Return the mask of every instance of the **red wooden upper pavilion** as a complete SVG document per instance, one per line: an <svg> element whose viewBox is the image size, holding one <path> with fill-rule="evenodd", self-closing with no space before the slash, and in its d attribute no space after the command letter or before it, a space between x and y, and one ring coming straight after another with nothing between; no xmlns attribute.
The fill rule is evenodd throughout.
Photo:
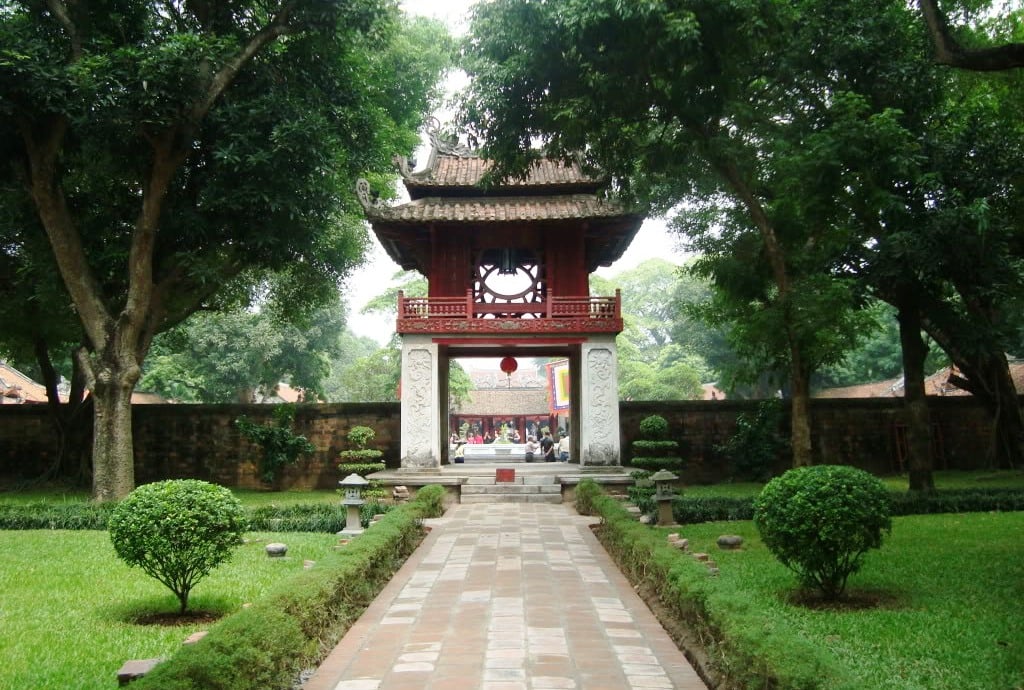
<svg viewBox="0 0 1024 690"><path fill-rule="evenodd" d="M429 414L438 418L444 392L448 357L501 353L568 355L575 366L573 387L579 390L580 368L600 364L589 394L585 384L577 398L601 407L594 424L616 427L595 433L593 458L597 464L618 463L617 402L615 395L614 336L623 329L619 296L590 296L588 274L619 259L638 231L643 218L600 196L606 181L586 175L577 164L541 159L523 179L483 183L492 163L464 147L443 140L431 131L432 152L424 170L413 172L404 157L396 160L411 201L391 207L376 202L366 181L360 180L357 191L374 231L390 257L404 269L417 271L428 278L429 297L399 297L397 331L403 338L403 466L429 467L425 447L438 448L448 433L432 421L428 438L405 440L406 430L415 435L426 419L407 425L406 416L428 414L407 400L411 385L420 399L434 399ZM574 413L574 435L581 429L581 460L587 461L587 425L579 426ZM588 344L599 348L587 362Z"/></svg>

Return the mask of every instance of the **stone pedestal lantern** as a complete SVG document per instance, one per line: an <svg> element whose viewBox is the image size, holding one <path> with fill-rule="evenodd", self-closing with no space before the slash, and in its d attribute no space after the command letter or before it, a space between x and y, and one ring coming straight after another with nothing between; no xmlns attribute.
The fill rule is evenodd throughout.
<svg viewBox="0 0 1024 690"><path fill-rule="evenodd" d="M370 483L358 474L352 473L338 483L344 491L344 496L341 504L347 507L346 526L338 535L347 536L358 536L364 531L360 522L360 508L365 502L362 496L362 489Z"/></svg>
<svg viewBox="0 0 1024 690"><path fill-rule="evenodd" d="M658 525L669 525L674 523L674 518L672 512L672 501L677 495L671 483L678 479L676 475L669 471L662 469L655 473L651 478L655 484L656 491L655 498L658 504Z"/></svg>

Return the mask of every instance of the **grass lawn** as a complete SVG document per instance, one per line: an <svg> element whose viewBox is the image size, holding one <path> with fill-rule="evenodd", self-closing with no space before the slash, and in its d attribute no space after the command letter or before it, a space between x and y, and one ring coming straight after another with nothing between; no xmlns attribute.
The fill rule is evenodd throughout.
<svg viewBox="0 0 1024 690"><path fill-rule="evenodd" d="M106 531L51 531L4 531L0 568L0 690L92 690L116 688L116 673L125 660L170 656L193 631L207 629L210 623L171 627L133 623L138 615L177 611L176 598L168 589L136 568L129 568L116 557ZM189 610L228 614L261 596L274 582L302 570L304 560L319 560L328 554L338 538L331 534L282 534L252 533L229 561L199 583L189 599ZM290 545L286 558L267 558L263 546L270 541L281 541Z"/></svg>
<svg viewBox="0 0 1024 690"><path fill-rule="evenodd" d="M934 473L936 489L1024 488L1024 472L1017 470L983 471L959 471L939 470ZM684 488L684 495L698 497L722 496L729 497L744 497L757 495L763 487L763 483L749 482L738 482L709 485L689 485ZM879 477L888 489L896 491L907 491L909 482L906 475L892 475Z"/></svg>
<svg viewBox="0 0 1024 690"><path fill-rule="evenodd" d="M771 556L761 542L752 522L705 523L676 529L691 541L691 550L709 552L722 569L718 578L709 578L705 585L711 607L717 599L721 614L756 611L757 630L786 630L833 655L854 677L853 687L877 690L1015 690L1024 685L1024 512L914 516L895 518L892 534L880 550L869 553L863 570L850 578L848 591L853 596L879 605L857 609L829 610L790 603L796 587L795 577ZM745 537L744 549L737 551L720 551L714 539L727 532Z"/></svg>

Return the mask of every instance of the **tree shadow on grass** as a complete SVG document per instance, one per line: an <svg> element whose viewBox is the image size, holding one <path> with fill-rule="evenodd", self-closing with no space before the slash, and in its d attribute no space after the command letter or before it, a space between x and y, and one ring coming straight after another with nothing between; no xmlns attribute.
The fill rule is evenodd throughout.
<svg viewBox="0 0 1024 690"><path fill-rule="evenodd" d="M237 610L237 604L217 597L208 597L198 596L191 599L189 609L183 613L179 613L177 599L171 595L164 597L156 596L117 603L108 608L109 616L128 624L147 626L180 627L211 624Z"/></svg>
<svg viewBox="0 0 1024 690"><path fill-rule="evenodd" d="M902 593L885 590L881 590L857 588L848 588L839 598L831 600L824 598L820 592L816 590L802 589L783 593L782 598L785 603L810 610L836 612L846 612L868 610L894 610L904 608L907 603Z"/></svg>

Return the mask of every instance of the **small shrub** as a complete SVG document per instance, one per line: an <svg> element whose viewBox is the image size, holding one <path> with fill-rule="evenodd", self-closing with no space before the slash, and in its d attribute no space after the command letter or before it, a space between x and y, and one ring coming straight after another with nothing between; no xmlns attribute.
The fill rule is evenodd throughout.
<svg viewBox="0 0 1024 690"><path fill-rule="evenodd" d="M891 531L890 502L883 484L867 472L848 466L824 465L792 469L768 483L754 502L754 521L767 548L781 563L795 572L803 586L818 589L827 600L836 599L843 593L849 576L860 569L866 551L881 546L883 533Z"/></svg>
<svg viewBox="0 0 1024 690"><path fill-rule="evenodd" d="M651 440L659 440L663 439L667 436L668 428L667 420L659 415L652 415L641 420L639 427L642 436Z"/></svg>
<svg viewBox="0 0 1024 690"><path fill-rule="evenodd" d="M654 483L650 478L653 473L646 470L638 470L630 473L631 479L632 477L635 483L627 488L627 494L631 503L637 507L643 515L653 515L657 509L657 504L655 500L656 488Z"/></svg>
<svg viewBox="0 0 1024 690"><path fill-rule="evenodd" d="M723 444L715 448L730 461L733 471L733 477L738 480L765 481L771 476L772 470L779 456L789 450L789 441L786 435L780 431L784 413L782 401L777 399L761 401L755 413L742 413L737 416L735 433Z"/></svg>
<svg viewBox="0 0 1024 690"><path fill-rule="evenodd" d="M117 555L130 566L137 566L170 589L179 599L181 613L186 612L189 595L196 583L229 558L234 547L240 544L247 526L241 504L228 489L198 480L168 480L138 487L115 508L109 522L110 537Z"/></svg>
<svg viewBox="0 0 1024 690"><path fill-rule="evenodd" d="M277 405L273 412L274 420L272 424L266 425L253 422L244 416L236 420L236 425L244 436L261 448L263 452L259 466L261 480L268 484L272 484L281 468L295 462L300 455L315 452L316 448L304 436L295 434L291 429L295 415L295 409L293 405Z"/></svg>

